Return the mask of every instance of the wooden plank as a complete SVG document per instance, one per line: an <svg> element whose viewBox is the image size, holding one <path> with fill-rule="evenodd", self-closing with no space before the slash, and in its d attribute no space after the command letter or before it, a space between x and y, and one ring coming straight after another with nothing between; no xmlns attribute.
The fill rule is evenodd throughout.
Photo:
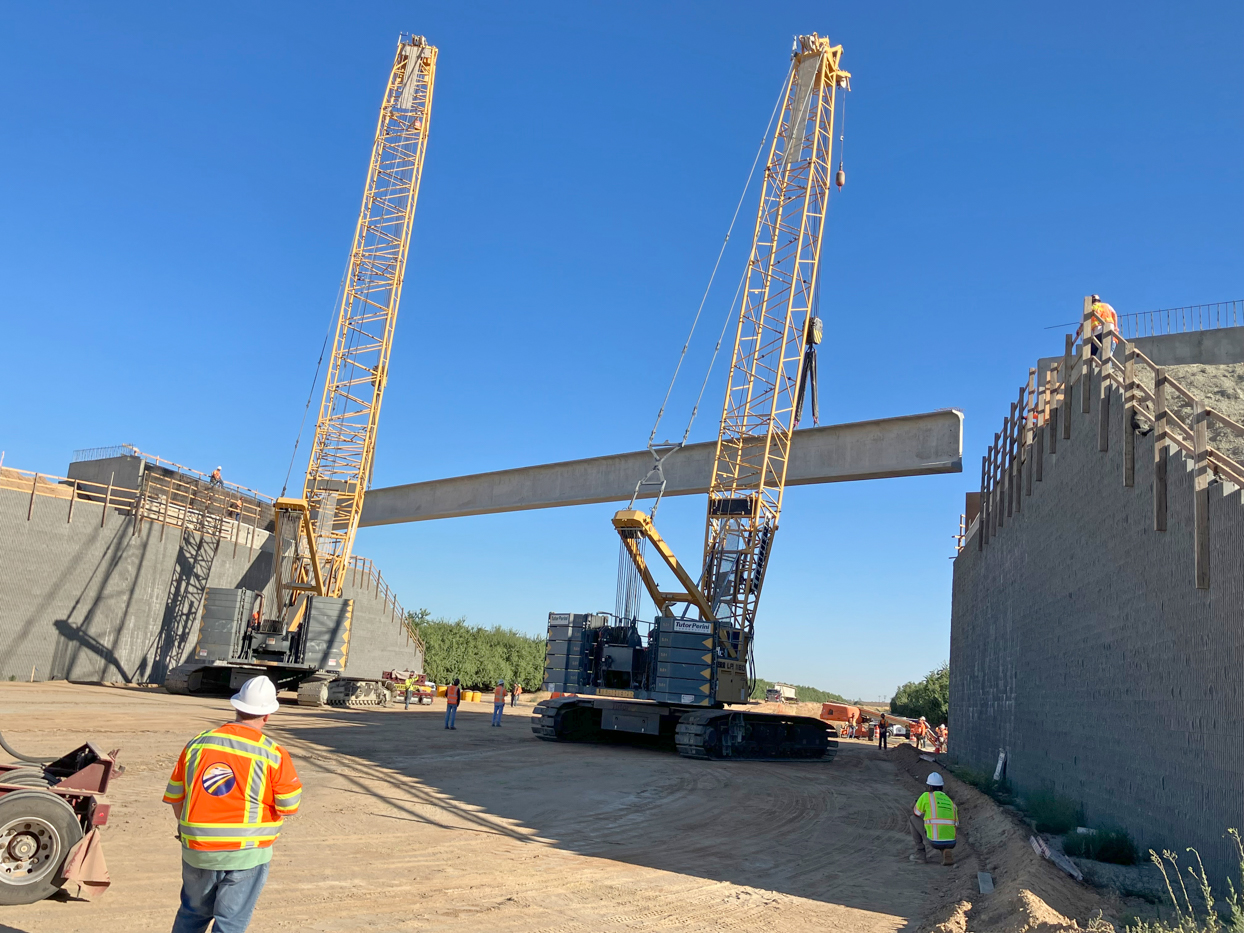
<svg viewBox="0 0 1244 933"><path fill-rule="evenodd" d="M1065 346L1063 367L1062 371L1063 387L1061 410L1062 426L1062 439L1070 439L1071 420L1069 416L1072 397L1071 361L1074 344L1074 336L1068 333L1065 337Z"/></svg>
<svg viewBox="0 0 1244 933"><path fill-rule="evenodd" d="M1154 527L1156 531L1167 531L1167 499L1168 485L1167 480L1168 458L1166 394L1166 367L1156 368L1154 398L1156 427L1154 433L1154 479L1153 483L1154 505Z"/></svg>
<svg viewBox="0 0 1244 933"><path fill-rule="evenodd" d="M994 498L994 533L997 534L998 530L1004 527L1004 510L1002 500L1002 492L1004 487L1002 466L1003 454L1001 444L1002 432L997 432L994 439L994 487L995 491ZM1004 432L1005 430L1005 418L1004 420Z"/></svg>
<svg viewBox="0 0 1244 933"><path fill-rule="evenodd" d="M1014 488L1013 475L1014 453L1014 443L1016 412L1016 403L1012 402L1010 409L1010 415L1006 423L1005 442L1006 467L1005 471L1006 493L1006 514L1008 518L1012 517L1014 509Z"/></svg>
<svg viewBox="0 0 1244 933"><path fill-rule="evenodd" d="M1099 380L1099 410L1098 447L1100 452L1108 451L1109 440L1110 410L1112 392L1110 375L1113 375L1113 331L1107 326L1103 331L1100 353Z"/></svg>
<svg viewBox="0 0 1244 933"><path fill-rule="evenodd" d="M1089 414L1091 409L1091 395L1093 383L1092 376L1092 359L1091 355L1092 343L1091 335L1086 335L1081 343L1080 387L1081 393L1081 414Z"/></svg>
<svg viewBox="0 0 1244 933"><path fill-rule="evenodd" d="M982 457L981 477L978 525L978 551L983 551L987 528L987 488L988 466L988 453Z"/></svg>
<svg viewBox="0 0 1244 933"><path fill-rule="evenodd" d="M1194 405L1193 425L1194 437L1194 527L1196 588L1208 589L1210 584L1208 511L1209 507L1209 475L1206 407L1199 399Z"/></svg>
<svg viewBox="0 0 1244 933"><path fill-rule="evenodd" d="M1036 429L1033 448L1032 479L1038 483L1043 481L1044 438L1049 429L1047 425L1042 425ZM1031 495L1031 483L1028 490Z"/></svg>
<svg viewBox="0 0 1244 933"><path fill-rule="evenodd" d="M115 478L115 472L111 473L104 502L104 506L101 515L100 527L104 527L107 515L111 502L111 497L113 490L113 482Z"/></svg>
<svg viewBox="0 0 1244 933"><path fill-rule="evenodd" d="M1124 486L1128 488L1134 487L1135 481L1135 422L1136 418L1135 391L1135 350L1129 342L1125 353L1124 374L1124 425L1123 429L1124 451Z"/></svg>
<svg viewBox="0 0 1244 933"><path fill-rule="evenodd" d="M1032 496L1033 470L1032 453L1037 426L1039 394L1036 389L1036 368L1030 368L1029 377L1026 390L1026 413L1021 438L1021 467L1024 483L1024 495Z"/></svg>

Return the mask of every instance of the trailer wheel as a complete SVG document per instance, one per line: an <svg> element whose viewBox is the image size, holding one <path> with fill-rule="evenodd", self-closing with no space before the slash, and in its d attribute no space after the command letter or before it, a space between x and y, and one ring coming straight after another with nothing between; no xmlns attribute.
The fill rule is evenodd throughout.
<svg viewBox="0 0 1244 933"><path fill-rule="evenodd" d="M60 870L70 850L84 835L77 816L65 801L52 793L37 791L16 791L0 797L0 905L8 906L34 903L51 895L61 886Z"/></svg>

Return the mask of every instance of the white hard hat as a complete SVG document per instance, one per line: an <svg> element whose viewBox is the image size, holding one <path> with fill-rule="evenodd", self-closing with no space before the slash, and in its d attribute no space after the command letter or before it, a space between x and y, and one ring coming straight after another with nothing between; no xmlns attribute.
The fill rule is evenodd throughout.
<svg viewBox="0 0 1244 933"><path fill-rule="evenodd" d="M944 782L942 777L938 772L934 771L929 774L926 780L926 784L929 786L938 787L944 787Z"/></svg>
<svg viewBox="0 0 1244 933"><path fill-rule="evenodd" d="M261 675L247 680L230 700L231 705L240 712L253 716L267 715L276 712L279 708L275 686L268 677Z"/></svg>

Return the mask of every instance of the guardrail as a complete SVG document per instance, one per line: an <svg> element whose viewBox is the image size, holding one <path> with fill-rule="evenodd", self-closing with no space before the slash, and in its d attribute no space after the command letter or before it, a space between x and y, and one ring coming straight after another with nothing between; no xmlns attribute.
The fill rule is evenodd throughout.
<svg viewBox="0 0 1244 933"><path fill-rule="evenodd" d="M1124 406L1124 486L1134 487L1136 428L1143 419L1155 430L1154 530L1167 530L1168 460L1172 449L1182 451L1193 459L1195 576L1197 588L1209 588L1208 509L1210 476L1244 487L1244 465L1210 442L1210 427L1216 427L1215 437L1244 437L1244 426L1204 402L1108 325L1101 335L1090 335L1077 345L1072 334L1065 335L1064 358L1046 370L1039 385L1037 369L1033 368L982 460L980 512L963 541L976 532L978 550L982 550L1016 513L1022 512L1023 499L1032 495L1033 483L1043 481L1044 446L1054 455L1059 440L1070 440L1074 387L1079 386L1080 412L1089 414L1095 374L1097 378L1098 415L1097 435L1098 451L1109 450L1111 386L1120 389ZM1186 422L1176 411L1181 400L1189 416Z"/></svg>
<svg viewBox="0 0 1244 933"><path fill-rule="evenodd" d="M127 456L137 457L155 466L167 468L186 475L193 476L206 483L212 483L211 475L163 458L143 452L130 443L112 446L80 449L73 452L70 462L77 462ZM256 490L223 480L217 486L263 501L272 503L272 498Z"/></svg>
<svg viewBox="0 0 1244 933"><path fill-rule="evenodd" d="M1138 337L1162 335L1239 326L1244 326L1244 299L1119 315L1119 336L1131 339Z"/></svg>

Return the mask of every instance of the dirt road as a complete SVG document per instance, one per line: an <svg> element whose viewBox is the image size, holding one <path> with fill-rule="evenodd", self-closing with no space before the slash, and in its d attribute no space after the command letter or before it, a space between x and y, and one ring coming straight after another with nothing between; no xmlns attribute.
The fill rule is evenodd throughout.
<svg viewBox="0 0 1244 933"><path fill-rule="evenodd" d="M289 821L275 851L270 879L252 925L252 931L443 930L482 931L747 930L888 931L916 929L946 873L975 872L967 852L955 869L911 863L905 813L919 789L915 780L868 744L846 743L833 764L711 763L682 759L672 753L613 746L569 746L540 742L529 732L529 703L507 713L503 729L489 728L490 706L465 704L454 732L443 730L443 700L430 709L357 711L281 708L270 733L292 752L306 789L301 813ZM144 933L169 929L179 890L179 849L170 812L159 800L176 755L188 737L233 715L226 701L169 696L154 690L51 684L0 684L0 726L12 745L31 754L62 753L88 737L104 748L120 746L127 773L114 784L112 818L104 837L113 888L97 902L51 900L24 907L0 908L0 933Z"/></svg>

